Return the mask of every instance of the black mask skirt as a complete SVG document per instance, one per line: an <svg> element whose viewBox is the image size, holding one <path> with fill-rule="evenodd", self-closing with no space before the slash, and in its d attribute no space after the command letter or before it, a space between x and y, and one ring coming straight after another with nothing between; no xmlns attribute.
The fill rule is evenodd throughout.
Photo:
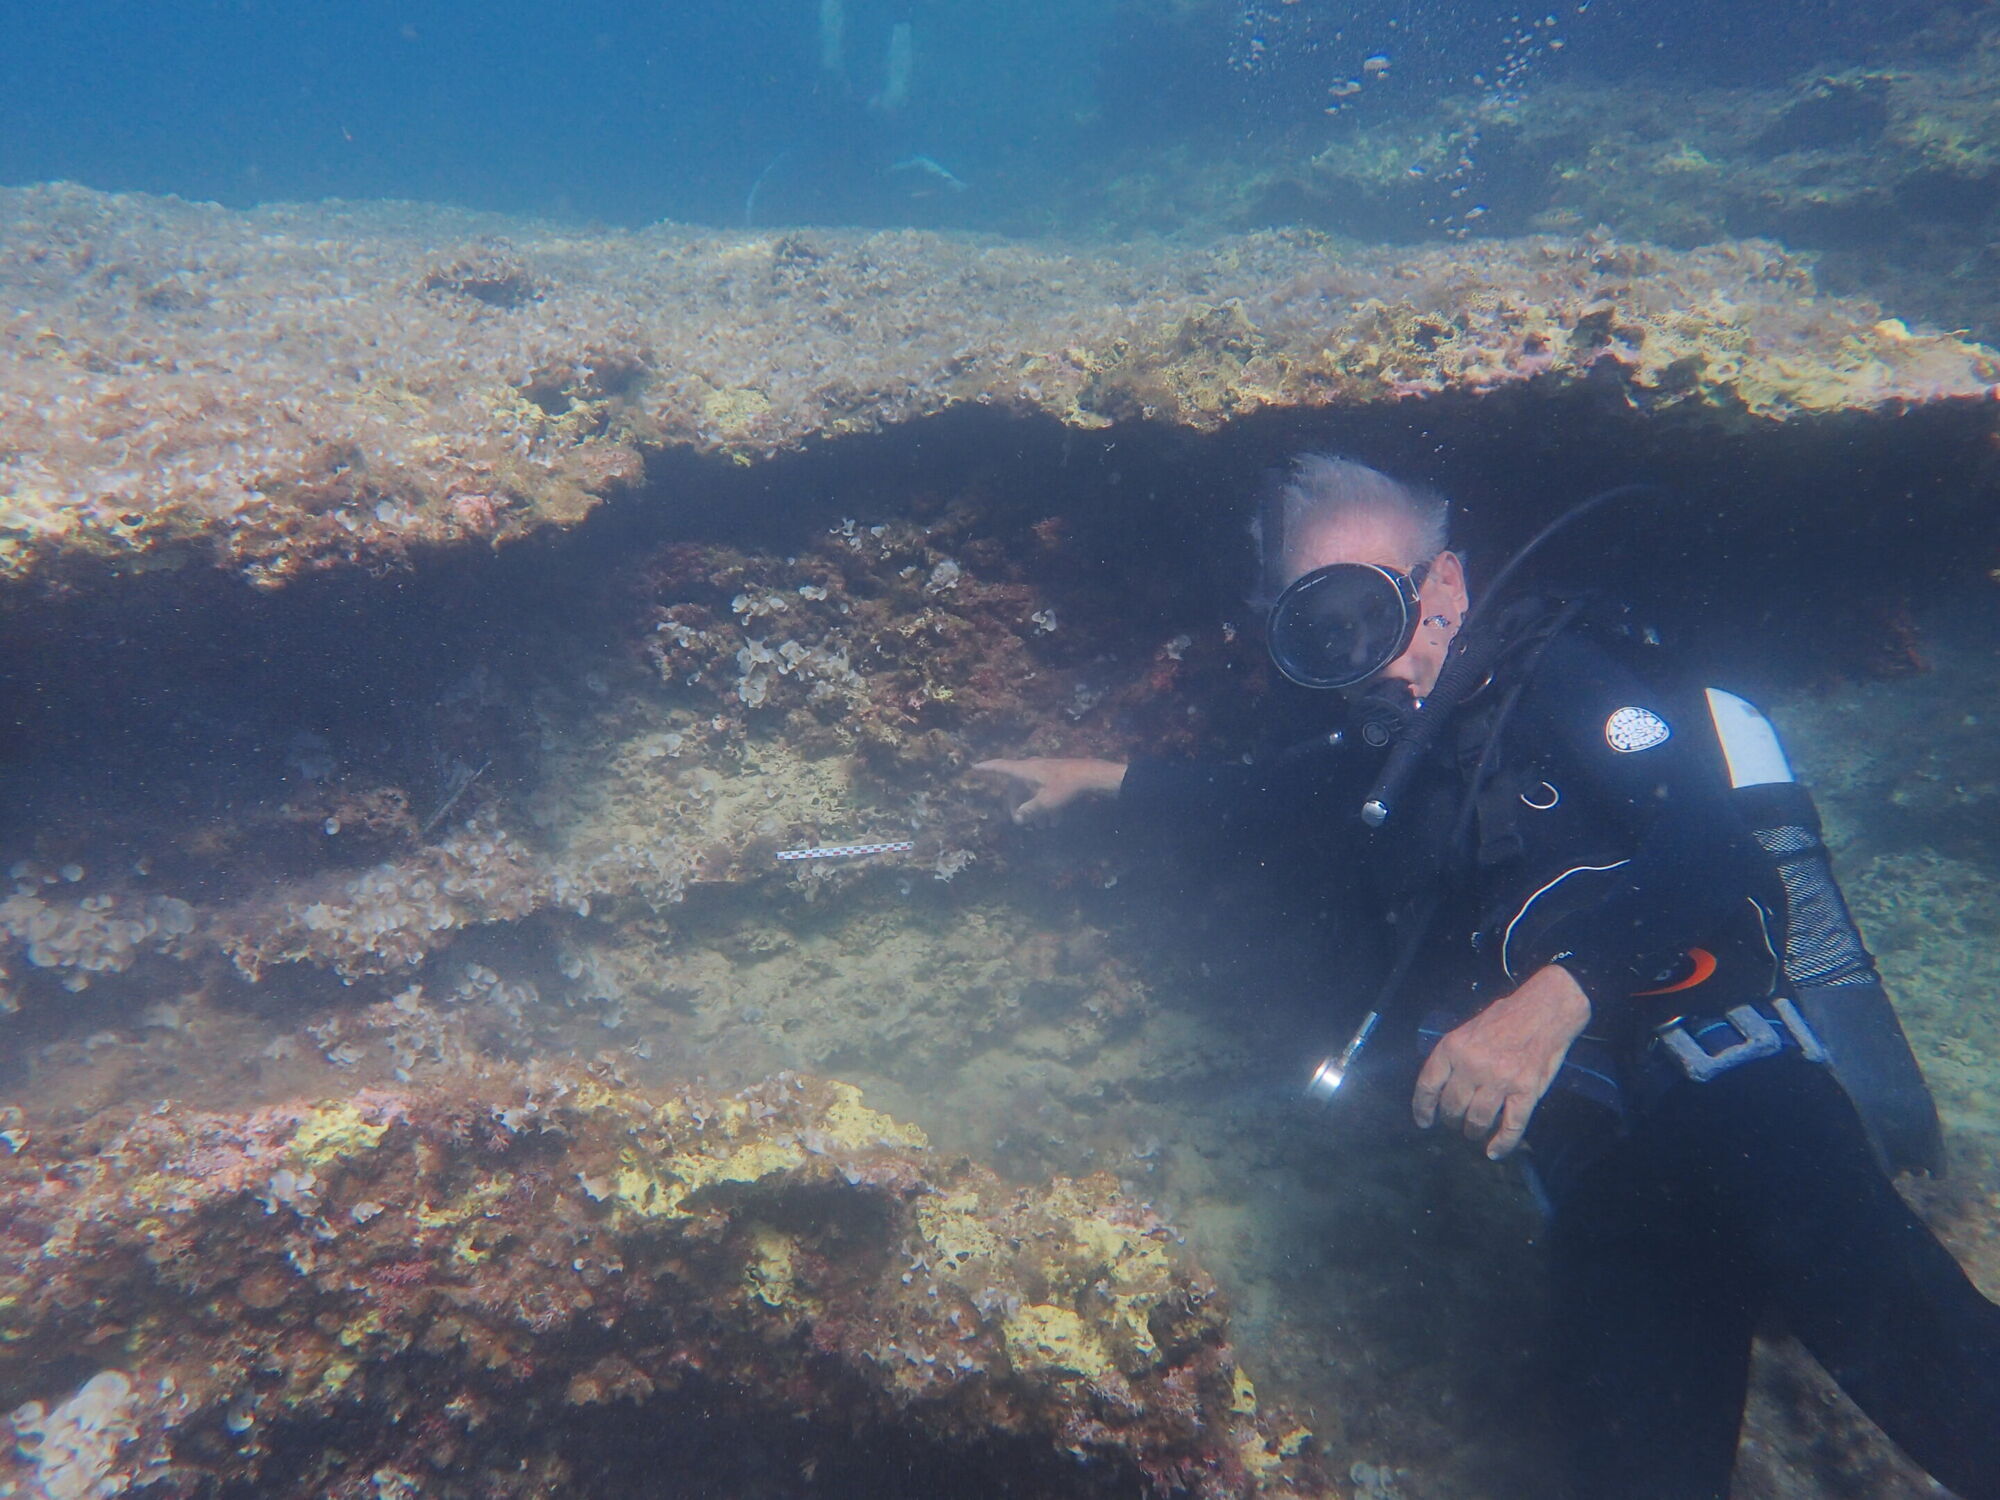
<svg viewBox="0 0 2000 1500"><path fill-rule="evenodd" d="M1291 681L1310 688L1337 689L1359 685L1380 672L1407 650L1418 624L1418 595L1430 564L1421 564L1409 575L1383 565L1337 562L1305 573L1283 590L1268 616L1268 647L1274 664Z"/></svg>

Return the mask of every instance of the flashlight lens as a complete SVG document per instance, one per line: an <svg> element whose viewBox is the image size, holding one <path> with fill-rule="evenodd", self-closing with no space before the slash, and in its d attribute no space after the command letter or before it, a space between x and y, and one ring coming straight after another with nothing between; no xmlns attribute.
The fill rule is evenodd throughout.
<svg viewBox="0 0 2000 1500"><path fill-rule="evenodd" d="M1307 1086L1306 1092L1310 1097L1324 1102L1330 1100L1340 1087L1344 1079L1344 1070L1340 1058L1330 1057L1321 1062L1315 1070Z"/></svg>

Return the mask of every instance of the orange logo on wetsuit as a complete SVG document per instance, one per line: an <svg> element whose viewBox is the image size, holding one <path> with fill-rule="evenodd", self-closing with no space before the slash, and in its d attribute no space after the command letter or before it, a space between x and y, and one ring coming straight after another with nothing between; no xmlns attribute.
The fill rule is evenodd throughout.
<svg viewBox="0 0 2000 1500"><path fill-rule="evenodd" d="M1714 954L1703 948L1690 948L1686 955L1692 967L1687 975L1662 987L1634 992L1634 998L1659 996L1687 990L1706 982L1716 971L1719 962Z"/></svg>

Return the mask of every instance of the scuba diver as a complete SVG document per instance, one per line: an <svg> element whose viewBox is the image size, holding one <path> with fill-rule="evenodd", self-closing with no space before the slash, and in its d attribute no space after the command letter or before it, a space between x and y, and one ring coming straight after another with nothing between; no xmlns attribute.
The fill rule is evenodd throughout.
<svg viewBox="0 0 2000 1500"><path fill-rule="evenodd" d="M1349 727L1259 763L1215 766L1045 758L980 763L1030 791L1014 818L1037 823L1084 796L1114 797L1120 826L1232 838L1359 869L1401 941L1381 996L1342 1053L1320 1066L1308 1091L1328 1099L1344 1086L1407 1088L1416 1125L1456 1128L1496 1161L1522 1147L1547 1218L1557 1409L1575 1500L1723 1500L1735 1460L1754 1332L1775 1314L1903 1452L1966 1500L2000 1500L2000 1315L1892 1186L1894 1171L1940 1169L1941 1133L1927 1089L1829 869L1816 815L1765 718L1727 692L1650 687L1583 630L1582 603L1505 597L1519 554L1473 605L1464 565L1448 545L1445 499L1338 457L1304 454L1268 493L1259 523L1271 659L1292 682L1348 696Z"/></svg>
<svg viewBox="0 0 2000 1500"><path fill-rule="evenodd" d="M818 0L818 75L810 100L805 136L774 156L753 181L745 197L744 218L747 228L775 222L827 221L865 223L904 222L919 203L961 194L967 185L933 157L916 150L909 120L917 59L916 11L909 0L893 0L878 18L860 30L880 33L882 51L879 75L851 69L849 35L853 25L846 0Z"/></svg>

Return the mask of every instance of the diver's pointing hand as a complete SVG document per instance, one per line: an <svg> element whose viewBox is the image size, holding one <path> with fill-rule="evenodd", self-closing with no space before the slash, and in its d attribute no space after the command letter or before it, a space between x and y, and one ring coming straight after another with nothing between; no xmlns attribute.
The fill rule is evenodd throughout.
<svg viewBox="0 0 2000 1500"><path fill-rule="evenodd" d="M1440 1118L1460 1125L1470 1141L1488 1137L1486 1155L1496 1161L1518 1147L1534 1109L1555 1079L1570 1045L1590 1021L1590 1000L1568 970L1550 964L1535 972L1520 986L1441 1038L1420 1073L1412 1103L1416 1125L1427 1128Z"/></svg>
<svg viewBox="0 0 2000 1500"><path fill-rule="evenodd" d="M1023 824L1044 822L1082 795L1116 795L1128 768L1122 763L1082 758L1039 757L1022 759L991 759L974 764L972 770L1004 776L1025 786L1033 794L1013 809L1013 821Z"/></svg>

